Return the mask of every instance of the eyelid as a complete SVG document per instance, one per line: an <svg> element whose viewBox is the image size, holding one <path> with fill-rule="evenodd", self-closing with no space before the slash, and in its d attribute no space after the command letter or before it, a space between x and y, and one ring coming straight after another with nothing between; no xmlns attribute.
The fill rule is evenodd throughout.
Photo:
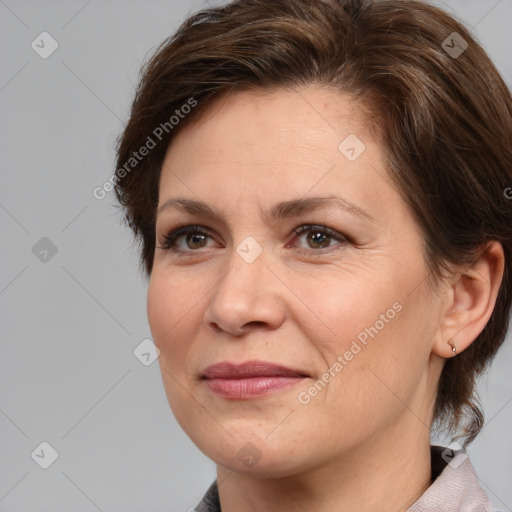
<svg viewBox="0 0 512 512"><path fill-rule="evenodd" d="M344 235L333 229L328 227L323 224L302 224L292 231L298 236L304 232L316 230L321 231L330 236L340 241L349 241L349 238L345 235Z"/></svg>

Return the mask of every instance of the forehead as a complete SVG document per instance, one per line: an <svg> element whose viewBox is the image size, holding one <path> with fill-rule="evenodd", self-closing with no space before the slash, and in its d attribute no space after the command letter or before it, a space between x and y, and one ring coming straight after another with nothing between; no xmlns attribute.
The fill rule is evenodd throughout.
<svg viewBox="0 0 512 512"><path fill-rule="evenodd" d="M346 136L352 133L367 140L371 138L361 104L348 95L315 86L311 86L300 90L292 90L288 89L235 91L217 98L203 109L200 116L179 132L172 142L168 152L172 151L187 138L188 146L196 144L199 153L189 154L188 158L203 157L207 153L214 157L220 157L231 152L254 149L250 156L253 162L264 161L268 154L261 151L263 143L267 152L272 150L272 155L287 154L292 158L294 150L301 152L301 148L327 152L337 156L339 143Z"/></svg>
<svg viewBox="0 0 512 512"><path fill-rule="evenodd" d="M377 193L382 203L399 200L390 185L383 165L381 152L366 122L361 108L351 97L329 90L311 87L302 90L240 91L219 98L205 108L201 115L178 132L168 149L161 174L159 206L173 195L228 205L248 207L248 201L255 199L260 205L273 204L283 200L318 194L339 195L355 203L362 203L374 209L373 216L378 215L379 206L375 200Z"/></svg>

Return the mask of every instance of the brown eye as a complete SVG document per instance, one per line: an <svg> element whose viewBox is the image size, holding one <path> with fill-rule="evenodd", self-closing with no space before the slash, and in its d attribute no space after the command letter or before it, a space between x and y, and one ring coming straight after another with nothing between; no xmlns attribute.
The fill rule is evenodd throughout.
<svg viewBox="0 0 512 512"><path fill-rule="evenodd" d="M312 225L302 225L293 231L297 235L292 244L296 248L301 251L308 251L309 253L320 252L320 250L330 248L342 247L349 243L350 241L347 237L331 229L324 226Z"/></svg>
<svg viewBox="0 0 512 512"><path fill-rule="evenodd" d="M323 233L319 231L309 231L307 238L308 244L313 248L324 248L329 246L332 237L330 235Z"/></svg>
<svg viewBox="0 0 512 512"><path fill-rule="evenodd" d="M207 242L207 235L195 233L189 233L186 237L186 243L189 249L197 249L206 246Z"/></svg>
<svg viewBox="0 0 512 512"><path fill-rule="evenodd" d="M184 253L189 252L194 252L200 249L212 246L214 239L207 229L200 226L182 226L166 234L162 240L161 248L167 250Z"/></svg>

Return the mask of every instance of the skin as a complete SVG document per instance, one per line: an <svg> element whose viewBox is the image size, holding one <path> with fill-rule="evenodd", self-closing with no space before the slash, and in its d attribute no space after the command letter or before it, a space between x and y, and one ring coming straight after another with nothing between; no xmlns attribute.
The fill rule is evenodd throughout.
<svg viewBox="0 0 512 512"><path fill-rule="evenodd" d="M213 103L199 118L181 130L168 148L159 185L159 208L170 199L181 198L205 202L219 212L219 216L186 213L170 206L159 211L156 225L157 245L148 293L148 316L153 338L161 352L159 359L164 386L175 418L194 443L216 463L222 512L330 510L389 511L405 510L431 485L429 441L436 387L445 359L453 355L447 341L453 335L459 353L473 341L490 317L503 270L503 252L495 242L470 268L456 271L435 290L429 282L421 232L408 206L392 185L385 169L377 139L361 115L361 108L346 95L313 86L297 91L236 92ZM223 361L241 362L258 359L302 370L310 376L294 386L266 396L249 400L228 400L212 393L199 376L205 367ZM370 327L397 302L401 308L357 354L305 405L298 400L351 346L361 332ZM265 214L277 203L307 197L338 197L366 211L370 219L334 205L277 220ZM180 225L204 226L202 242L183 236L176 240L180 253L163 248L165 235ZM350 134L355 134L367 147L355 161L349 161L337 146ZM248 237L253 237L264 251L250 264L235 251ZM297 235L292 230L306 224L324 225L338 233L339 238L317 235L318 230ZM249 467L239 454L244 445L257 462Z"/></svg>

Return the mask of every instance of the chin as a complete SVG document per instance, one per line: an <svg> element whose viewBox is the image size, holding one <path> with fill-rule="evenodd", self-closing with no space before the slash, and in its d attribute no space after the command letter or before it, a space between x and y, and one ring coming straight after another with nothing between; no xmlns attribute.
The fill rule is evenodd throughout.
<svg viewBox="0 0 512 512"><path fill-rule="evenodd" d="M291 459L287 450L283 446L280 450L276 449L269 449L266 445L256 444L251 441L244 441L241 439L236 439L227 444L213 446L209 446L202 450L204 454L218 465L238 473L264 478L274 477L279 478L291 476L300 471L301 464L297 465L297 461Z"/></svg>
<svg viewBox="0 0 512 512"><path fill-rule="evenodd" d="M185 432L196 446L210 459L216 464L234 472L261 478L278 478L289 477L313 468L317 464L316 460L319 454L315 446L305 443L303 439L288 435L280 436L276 431L269 435L272 430L257 420L252 420L252 424L248 426L247 421L239 422L237 429L233 423L227 427L228 433L219 426L213 431L211 426L207 429L185 428Z"/></svg>

